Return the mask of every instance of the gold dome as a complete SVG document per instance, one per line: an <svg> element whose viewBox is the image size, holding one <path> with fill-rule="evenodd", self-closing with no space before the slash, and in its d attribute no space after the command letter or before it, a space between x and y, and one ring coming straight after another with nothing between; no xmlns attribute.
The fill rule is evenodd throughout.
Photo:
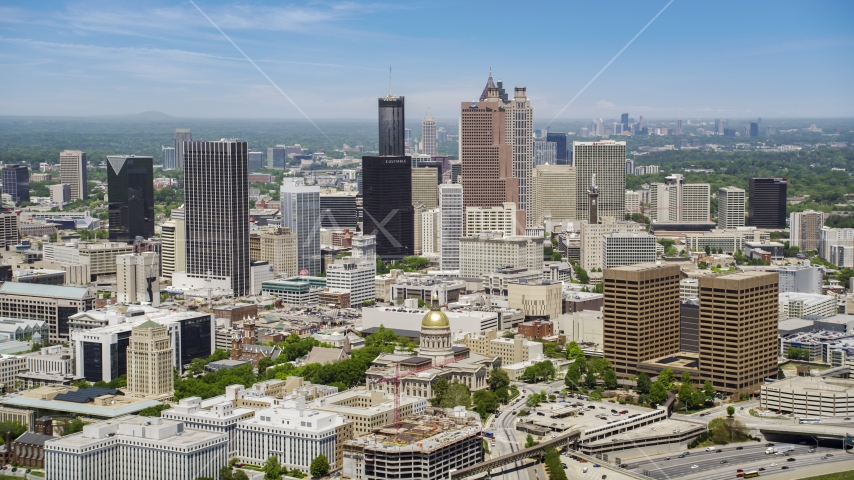
<svg viewBox="0 0 854 480"><path fill-rule="evenodd" d="M430 311L423 317L422 322L422 327L433 328L439 328L450 327L449 318L441 311L436 309Z"/></svg>

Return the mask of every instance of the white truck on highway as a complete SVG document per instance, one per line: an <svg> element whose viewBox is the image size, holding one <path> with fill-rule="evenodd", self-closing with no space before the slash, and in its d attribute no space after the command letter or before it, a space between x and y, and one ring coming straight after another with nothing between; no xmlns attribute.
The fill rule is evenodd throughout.
<svg viewBox="0 0 854 480"><path fill-rule="evenodd" d="M786 452L794 450L795 446L791 444L780 444L769 447L765 450L765 454L782 454Z"/></svg>

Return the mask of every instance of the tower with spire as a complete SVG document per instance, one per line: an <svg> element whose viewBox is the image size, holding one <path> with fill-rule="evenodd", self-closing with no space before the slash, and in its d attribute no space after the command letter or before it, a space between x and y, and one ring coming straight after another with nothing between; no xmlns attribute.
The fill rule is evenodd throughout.
<svg viewBox="0 0 854 480"><path fill-rule="evenodd" d="M398 97L393 95L392 88L392 84L391 67L389 73L389 94L378 99L379 119L379 156L400 156L405 155L405 128L404 121L405 117L404 106L404 97Z"/></svg>
<svg viewBox="0 0 854 480"><path fill-rule="evenodd" d="M435 119L432 115L429 106L428 111L422 122L422 153L427 155L434 156L438 156L436 125Z"/></svg>

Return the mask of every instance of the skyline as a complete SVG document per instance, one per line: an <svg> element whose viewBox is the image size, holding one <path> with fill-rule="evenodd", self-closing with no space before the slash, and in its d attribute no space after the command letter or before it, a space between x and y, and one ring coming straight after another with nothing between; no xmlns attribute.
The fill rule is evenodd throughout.
<svg viewBox="0 0 854 480"><path fill-rule="evenodd" d="M491 69L506 87L527 86L537 125L545 125L669 2L662 0L652 4L620 3L616 9L595 5L535 5L526 11L509 11L507 2L491 10L443 2L404 5L346 2L273 6L267 2L254 5L202 1L196 3L310 119L375 119L376 98L388 94L388 68L393 67L393 94L405 96L410 119L423 117L429 106L437 119L457 118L460 103L477 99ZM143 7L96 2L54 2L33 6L20 2L0 8L0 64L17 72L0 80L0 114L30 116L111 116L156 111L178 118L306 119L301 114L190 2L154 2ZM601 73L555 121L616 116L622 113L653 118L846 117L854 110L854 96L842 83L854 73L849 51L854 39L846 25L854 7L841 1L808 6L792 2L741 5L733 2L711 5L674 1Z"/></svg>

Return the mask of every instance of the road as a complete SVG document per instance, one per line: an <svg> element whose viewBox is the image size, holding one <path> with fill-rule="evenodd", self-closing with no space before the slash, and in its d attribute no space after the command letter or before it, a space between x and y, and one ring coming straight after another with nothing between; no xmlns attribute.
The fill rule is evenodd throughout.
<svg viewBox="0 0 854 480"><path fill-rule="evenodd" d="M524 406L526 395L520 395L516 400L505 406L499 415L495 418L490 426L494 434L496 441L496 446L491 450L498 455L492 454L492 458L521 450L523 447L519 442L515 432L516 415L511 412L517 411ZM528 461L520 461L502 467L500 472L492 472L494 478L499 478L502 480L530 480L527 465Z"/></svg>

